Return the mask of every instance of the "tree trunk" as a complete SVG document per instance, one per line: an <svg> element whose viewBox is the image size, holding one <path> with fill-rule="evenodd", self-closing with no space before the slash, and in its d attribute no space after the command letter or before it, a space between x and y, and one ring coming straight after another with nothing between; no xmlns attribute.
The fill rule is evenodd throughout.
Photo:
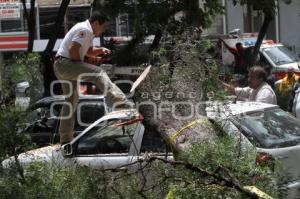
<svg viewBox="0 0 300 199"><path fill-rule="evenodd" d="M30 3L30 9L29 20L27 20L28 24L29 32L29 37L28 48L27 52L32 52L33 48L35 33L35 22L36 24L35 15L35 0L31 0Z"/></svg>
<svg viewBox="0 0 300 199"><path fill-rule="evenodd" d="M269 14L265 14L264 21L262 26L259 32L259 34L253 50L252 55L250 66L251 67L256 64L257 58L259 51L261 45L264 38L266 34L270 23L273 19L273 16Z"/></svg>
<svg viewBox="0 0 300 199"><path fill-rule="evenodd" d="M162 37L162 33L161 29L158 29L155 34L155 36L153 41L150 47L149 46L149 51L153 51L151 50L158 48L160 41Z"/></svg>
<svg viewBox="0 0 300 199"><path fill-rule="evenodd" d="M41 59L41 63L43 66L44 70L42 70L43 75L44 79L44 92L43 96L49 96L50 94L50 88L51 82L55 80L56 79L53 70L53 49L57 39L61 25L63 24L65 14L68 6L70 2L70 0L63 0L60 6L56 20L55 24L53 27L53 33L42 55ZM61 93L61 90L59 86L56 91L55 87L54 93Z"/></svg>
<svg viewBox="0 0 300 199"><path fill-rule="evenodd" d="M29 15L27 9L26 5L26 1L25 0L21 0L23 6L25 18L26 18L28 26L29 37L28 42L27 52L32 52L33 48L34 37L35 33L35 9L34 4L35 6L35 0L31 0L30 3L30 11Z"/></svg>

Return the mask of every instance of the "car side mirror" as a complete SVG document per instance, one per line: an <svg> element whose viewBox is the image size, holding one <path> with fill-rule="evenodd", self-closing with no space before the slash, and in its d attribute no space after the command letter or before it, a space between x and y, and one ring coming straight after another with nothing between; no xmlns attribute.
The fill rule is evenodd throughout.
<svg viewBox="0 0 300 199"><path fill-rule="evenodd" d="M62 146L62 155L65 157L69 157L73 155L72 145L69 143Z"/></svg>

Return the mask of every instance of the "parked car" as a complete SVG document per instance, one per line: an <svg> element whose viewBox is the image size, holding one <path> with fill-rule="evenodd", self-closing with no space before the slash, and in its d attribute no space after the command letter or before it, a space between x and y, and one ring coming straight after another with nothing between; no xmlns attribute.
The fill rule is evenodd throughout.
<svg viewBox="0 0 300 199"><path fill-rule="evenodd" d="M86 129L71 142L62 146L56 145L49 146L23 153L18 156L22 164L27 164L33 161L44 161L48 162L54 161L65 166L76 164L88 166L92 168L114 168L131 163L135 161L147 152L151 152L159 156L167 157L166 153L170 151L162 138L158 133L145 129L141 121L143 119L139 113L134 109L126 109L128 110L110 112L95 122ZM11 160L7 159L1 164L5 167L9 167ZM172 157L170 152L170 157Z"/></svg>
<svg viewBox="0 0 300 199"><path fill-rule="evenodd" d="M228 104L212 103L207 109L207 116L220 124L225 132L233 136L236 140L236 141L241 143L243 147L255 147L257 152L256 163L264 165L272 165L276 159L282 168L279 172L280 176L285 178L287 192L285 198L299 198L300 194L300 172L299 168L300 160L300 133L300 124L299 120L287 112L284 111L276 105L253 102L237 102Z"/></svg>
<svg viewBox="0 0 300 199"><path fill-rule="evenodd" d="M65 100L64 96L51 96L39 100L35 103L28 109L29 115L27 119L28 124L26 130L27 133L30 133L33 143L35 143L39 146L43 146L59 142L59 135L58 131L60 118L59 117L60 111ZM95 121L105 115L109 110L109 109L106 105L104 96L92 95L80 95L78 106L75 112L75 121L74 132L76 137L80 133L87 127Z"/></svg>
<svg viewBox="0 0 300 199"><path fill-rule="evenodd" d="M272 68L272 72L274 76L278 79L280 79L284 78L289 68L293 68L296 74L299 75L300 73L300 63L299 58L295 55L286 47L282 44L278 43L267 43L262 45L260 49L260 64L264 66L268 66Z"/></svg>
<svg viewBox="0 0 300 199"><path fill-rule="evenodd" d="M93 168L114 168L129 164L141 158L145 152L154 152L154 155L167 157L171 159L170 148L159 134L143 127L141 115L135 109L111 112L107 114L95 122L86 129L71 142L66 144L61 147L57 145L26 152L19 155L20 162L25 165L34 161L44 161L48 162L55 161L62 165L68 166L74 164L84 165ZM211 122L219 124L227 134L232 136L243 148L253 148L257 151L256 163L262 164L272 162L275 158L282 164L282 168L279 174L285 177L286 182L287 194L285 198L297 198L300 194L300 179L299 177L300 171L298 167L300 160L300 122L294 117L281 109L276 105L253 102L238 102L232 103L208 102L206 106L207 115ZM7 168L14 160L12 158L2 161L3 167Z"/></svg>

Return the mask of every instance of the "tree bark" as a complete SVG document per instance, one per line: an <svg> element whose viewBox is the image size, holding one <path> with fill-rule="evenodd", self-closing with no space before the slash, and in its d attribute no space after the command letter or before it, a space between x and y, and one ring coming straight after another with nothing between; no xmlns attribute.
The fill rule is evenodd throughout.
<svg viewBox="0 0 300 199"><path fill-rule="evenodd" d="M162 37L162 33L161 29L159 29L155 32L155 36L153 41L149 48L149 51L151 51L157 48L158 48L160 41Z"/></svg>
<svg viewBox="0 0 300 199"><path fill-rule="evenodd" d="M25 0L21 0L23 7L25 17L27 21L28 26L28 30L29 34L28 42L27 53L32 52L33 48L34 39L35 33L35 0L31 0L30 3L30 11L29 15L27 9L26 5L26 1Z"/></svg>
<svg viewBox="0 0 300 199"><path fill-rule="evenodd" d="M60 28L58 27L61 27L63 23L65 14L68 6L70 2L70 0L63 0L60 6L56 20L55 24L53 27L53 33L42 55L41 60L42 67L45 69L42 71L44 79L44 92L43 96L49 96L50 94L50 88L51 82L55 80L56 78L53 71L53 49L57 39L59 32ZM54 93L61 93L61 89L59 86L56 91L56 89L55 88Z"/></svg>
<svg viewBox="0 0 300 199"><path fill-rule="evenodd" d="M250 66L251 67L256 64L257 58L260 48L261 45L264 38L266 34L270 23L273 19L273 16L265 13L264 21L262 26L259 32L259 34L253 50L252 55Z"/></svg>
<svg viewBox="0 0 300 199"><path fill-rule="evenodd" d="M33 47L35 34L35 22L36 24L35 15L35 0L31 0L30 3L30 9L29 20L27 20L28 24L29 32L29 37L28 48L27 52L31 52L33 51Z"/></svg>

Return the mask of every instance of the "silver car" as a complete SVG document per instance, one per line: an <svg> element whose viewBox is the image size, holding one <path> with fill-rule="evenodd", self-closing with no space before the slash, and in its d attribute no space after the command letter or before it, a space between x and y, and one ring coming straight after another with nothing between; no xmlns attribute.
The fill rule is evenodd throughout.
<svg viewBox="0 0 300 199"><path fill-rule="evenodd" d="M281 169L279 175L283 176L287 186L287 194L286 198L300 198L300 171L299 167L300 161L300 121L295 117L279 108L277 105L267 104L255 102L248 102L224 103L212 102L207 107L207 116L221 124L225 132L233 136L237 142L241 142L244 147L255 147L257 152L256 164L265 164L272 163L275 159L279 162Z"/></svg>

